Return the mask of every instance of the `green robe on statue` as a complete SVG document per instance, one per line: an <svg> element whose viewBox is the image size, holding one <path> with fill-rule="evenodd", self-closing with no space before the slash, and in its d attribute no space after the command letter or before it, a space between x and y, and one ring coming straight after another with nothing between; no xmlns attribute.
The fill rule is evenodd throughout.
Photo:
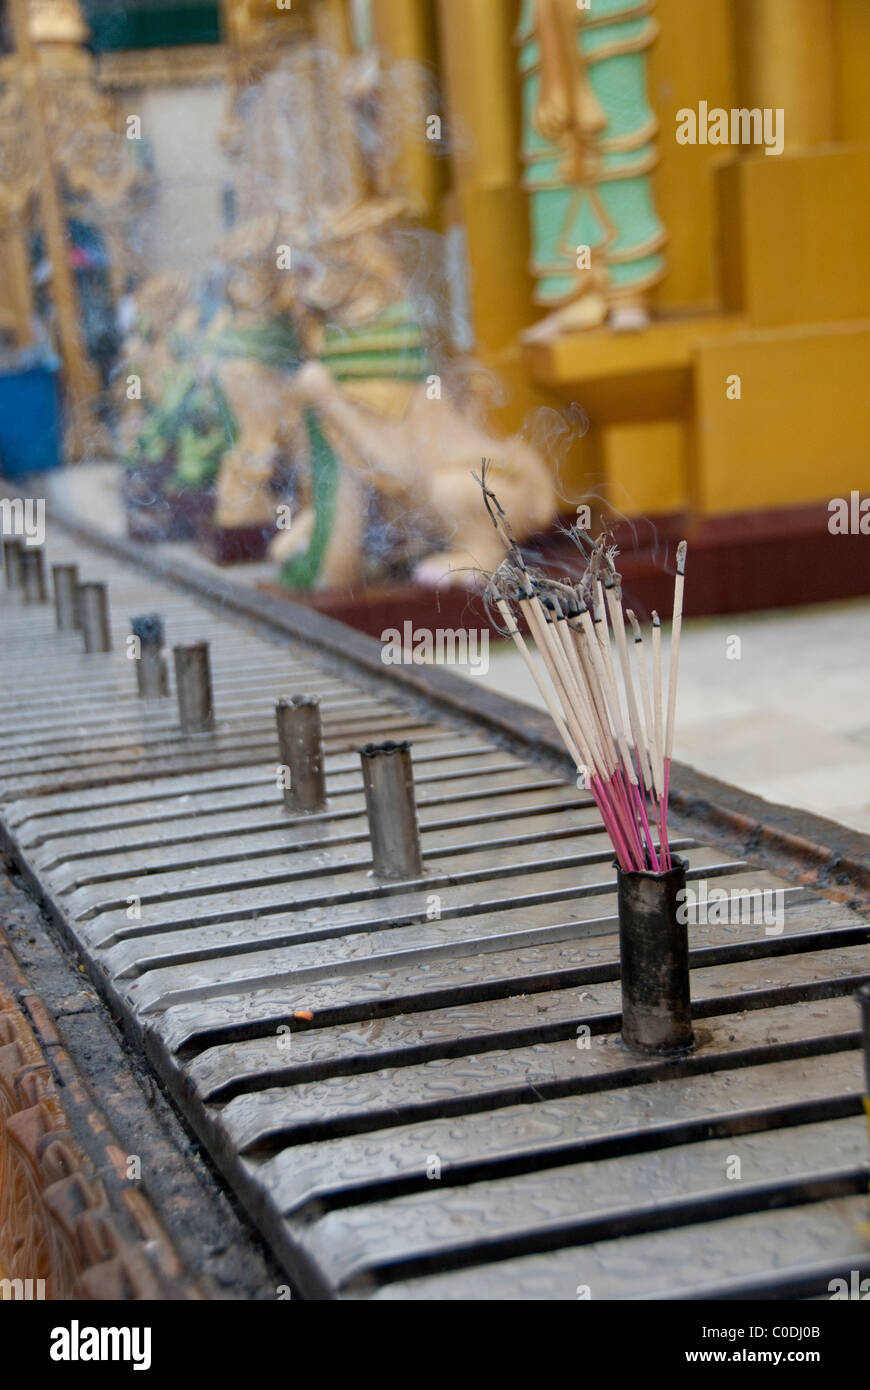
<svg viewBox="0 0 870 1390"><path fill-rule="evenodd" d="M650 0L589 0L589 8L579 8L574 0L523 0L517 36L523 91L523 158L526 168L524 184L529 191L534 273L537 281L536 302L553 310L597 289L609 305L643 302L644 294L665 274L665 230L655 210L651 172L657 161L655 140L658 124L647 98L646 51L657 33Z"/></svg>

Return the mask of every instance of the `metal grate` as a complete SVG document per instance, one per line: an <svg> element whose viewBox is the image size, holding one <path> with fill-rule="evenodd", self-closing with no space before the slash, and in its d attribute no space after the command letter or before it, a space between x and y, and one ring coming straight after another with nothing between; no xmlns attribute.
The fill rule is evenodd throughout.
<svg viewBox="0 0 870 1390"><path fill-rule="evenodd" d="M687 837L677 843L694 879L720 879L725 887L783 889L786 917L781 936L752 923L702 926L691 931L696 1053L677 1062L636 1058L621 1046L613 855L591 798L478 729L452 726L389 681L360 670L358 681L310 648L244 622L75 540L49 536L50 559L109 582L114 651L84 655L79 633L55 633L52 607L6 601L0 614L0 798L8 844L80 951L89 969L305 1296L431 1299L736 1296L824 1293L830 1277L870 1265L862 1224L870 1213L858 1013L851 994L870 974L868 924L857 914ZM372 879L358 747L381 737L411 740L426 875L385 889ZM163 613L169 642L210 642L217 723L212 734L182 735L174 701L140 702L125 647L129 615L148 609ZM328 812L296 818L281 805L273 701L301 691L322 700Z"/></svg>

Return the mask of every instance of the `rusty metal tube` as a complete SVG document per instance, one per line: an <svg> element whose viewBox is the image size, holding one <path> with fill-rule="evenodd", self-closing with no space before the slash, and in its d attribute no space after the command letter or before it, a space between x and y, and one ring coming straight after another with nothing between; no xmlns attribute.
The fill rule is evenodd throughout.
<svg viewBox="0 0 870 1390"><path fill-rule="evenodd" d="M83 633L85 653L106 652L112 648L106 583L78 583L76 590L77 613L79 624Z"/></svg>
<svg viewBox="0 0 870 1390"><path fill-rule="evenodd" d="M370 744L360 750L365 798L370 830L374 873L381 880L408 880L421 877L423 869L417 820L410 743L386 742L380 745Z"/></svg>
<svg viewBox="0 0 870 1390"><path fill-rule="evenodd" d="M9 537L3 541L5 579L7 588L13 590L20 589L22 581L20 559L23 548L23 543L19 538Z"/></svg>
<svg viewBox="0 0 870 1390"><path fill-rule="evenodd" d="M185 644L173 647L177 699L181 728L184 733L202 733L211 731L214 727L214 713L208 642Z"/></svg>
<svg viewBox="0 0 870 1390"><path fill-rule="evenodd" d="M628 1047L647 1053L666 1054L689 1051L694 1043L691 1014L687 922L678 920L685 912L686 862L674 856L672 869L660 873L617 870L622 1002L622 1037Z"/></svg>
<svg viewBox="0 0 870 1390"><path fill-rule="evenodd" d="M870 984L865 984L857 992L855 997L861 1007L865 1078L865 1107L870 1124Z"/></svg>
<svg viewBox="0 0 870 1390"><path fill-rule="evenodd" d="M52 566L52 579L57 631L70 630L78 628L77 603L76 591L79 583L77 564L57 564Z"/></svg>
<svg viewBox="0 0 870 1390"><path fill-rule="evenodd" d="M47 598L44 562L44 553L41 547L30 548L24 545L20 553L20 564L21 586L23 590L23 595L25 603L40 603L45 602Z"/></svg>
<svg viewBox="0 0 870 1390"><path fill-rule="evenodd" d="M315 697L302 694L277 701L275 707L281 763L290 769L290 784L283 791L285 808L304 815L325 810L327 803L324 772L319 701Z"/></svg>
<svg viewBox="0 0 870 1390"><path fill-rule="evenodd" d="M163 621L158 613L137 615L131 619L132 634L139 640L139 650L136 665L137 687L140 698L149 699L166 697L169 693L169 685L167 664L162 650L165 638Z"/></svg>

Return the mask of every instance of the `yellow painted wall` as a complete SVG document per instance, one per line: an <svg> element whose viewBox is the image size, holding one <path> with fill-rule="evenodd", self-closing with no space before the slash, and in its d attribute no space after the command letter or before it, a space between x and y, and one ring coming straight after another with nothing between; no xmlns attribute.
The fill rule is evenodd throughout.
<svg viewBox="0 0 870 1390"><path fill-rule="evenodd" d="M738 106L779 109L784 112L784 140L788 150L809 148L835 139L834 56L834 0L734 0L732 10Z"/></svg>
<svg viewBox="0 0 870 1390"><path fill-rule="evenodd" d="M847 495L852 488L870 492L870 389L867 364L870 360L870 323L870 319L848 324L747 332L698 344L695 369L697 468L694 474L695 505L704 515L796 505ZM740 376L741 399L727 399L725 380L734 373Z"/></svg>
<svg viewBox="0 0 870 1390"><path fill-rule="evenodd" d="M870 81L867 76L870 62L870 3L866 0L834 0L834 104L835 138L844 141L870 141Z"/></svg>
<svg viewBox="0 0 870 1390"><path fill-rule="evenodd" d="M654 177L657 207L668 231L668 275L654 292L655 303L663 311L714 309L718 303L717 269L714 248L714 192L711 170L723 154L719 146L676 144L676 112L685 106L696 109L699 99L729 108L734 104L735 80L730 0L691 0L659 0L654 11L661 31L649 57L649 88L651 102L660 122L659 147L660 161Z"/></svg>
<svg viewBox="0 0 870 1390"><path fill-rule="evenodd" d="M720 203L723 209L720 246L726 270L722 280L732 288L732 310L743 309L752 323L760 326L826 322L870 316L870 258L867 254L867 219L870 212L870 145L826 146L803 155L757 156L732 161L718 173L723 185Z"/></svg>
<svg viewBox="0 0 870 1390"><path fill-rule="evenodd" d="M603 453L608 506L616 513L630 516L666 514L682 510L686 505L689 481L690 430L686 422L676 419L610 426L603 431Z"/></svg>

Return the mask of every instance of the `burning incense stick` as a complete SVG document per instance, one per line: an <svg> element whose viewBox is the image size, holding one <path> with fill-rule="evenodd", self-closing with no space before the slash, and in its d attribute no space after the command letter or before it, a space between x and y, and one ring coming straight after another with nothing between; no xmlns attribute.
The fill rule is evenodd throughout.
<svg viewBox="0 0 870 1390"><path fill-rule="evenodd" d="M667 839L667 813L676 702L679 647L681 631L687 542L683 539L677 547L677 571L675 580L668 693L668 702L663 771L663 789L661 826L663 842Z"/></svg>
<svg viewBox="0 0 870 1390"><path fill-rule="evenodd" d="M632 610L623 610L621 581L613 562L614 550L574 528L569 532L584 559L584 574L578 584L559 583L527 568L501 506L486 485L485 468L480 479L487 509L508 556L490 578L486 592L529 670L577 770L585 773L622 869L659 872L672 866L667 830L667 805L676 695L686 553L685 541L678 546L667 713L664 719L660 618L652 614L652 671L648 667L640 622ZM520 630L513 608L523 615L537 652L536 662ZM626 615L632 630L633 661L629 652Z"/></svg>
<svg viewBox="0 0 870 1390"><path fill-rule="evenodd" d="M664 745L662 691L661 627L661 621L657 612L653 609L652 616L653 678L653 696L656 751L658 755L659 778L663 781Z"/></svg>
<svg viewBox="0 0 870 1390"><path fill-rule="evenodd" d="M668 706L665 749L666 764L670 762L672 754L677 685L678 657L681 631L687 542L683 539L677 547L677 570L675 581L668 695Z"/></svg>
<svg viewBox="0 0 870 1390"><path fill-rule="evenodd" d="M552 692L542 678L534 662L506 601L498 595L496 605L508 631L523 659L571 756L579 773L582 766L582 761L579 751L573 741L562 718ZM495 596L498 590L493 590Z"/></svg>

